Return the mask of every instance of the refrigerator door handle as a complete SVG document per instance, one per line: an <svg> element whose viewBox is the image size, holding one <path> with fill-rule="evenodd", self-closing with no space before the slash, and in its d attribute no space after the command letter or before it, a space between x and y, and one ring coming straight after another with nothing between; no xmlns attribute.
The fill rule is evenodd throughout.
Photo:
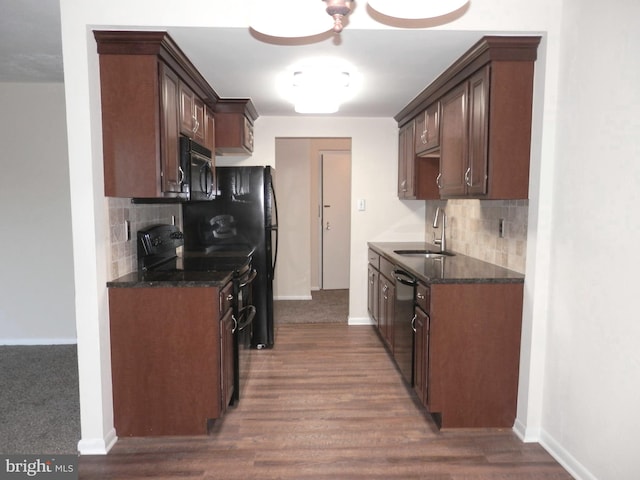
<svg viewBox="0 0 640 480"><path fill-rule="evenodd" d="M275 231L275 253L273 258L273 262L271 272L271 277L275 279L275 270L277 262L279 237L278 230L278 212L276 195L274 187L271 181L270 186L273 202L273 210L272 215L275 222L272 221L271 229Z"/></svg>

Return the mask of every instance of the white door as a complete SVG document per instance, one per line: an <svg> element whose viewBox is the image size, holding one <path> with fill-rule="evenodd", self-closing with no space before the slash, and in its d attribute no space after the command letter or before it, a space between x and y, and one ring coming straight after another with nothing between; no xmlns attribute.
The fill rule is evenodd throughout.
<svg viewBox="0 0 640 480"><path fill-rule="evenodd" d="M322 289L349 289L350 248L351 157L349 152L331 152L322 154L322 281Z"/></svg>

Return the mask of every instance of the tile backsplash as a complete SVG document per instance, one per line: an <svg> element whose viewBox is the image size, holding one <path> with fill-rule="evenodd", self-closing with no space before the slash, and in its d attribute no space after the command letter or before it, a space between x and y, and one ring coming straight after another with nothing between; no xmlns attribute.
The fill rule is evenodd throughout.
<svg viewBox="0 0 640 480"><path fill-rule="evenodd" d="M176 224L182 225L180 204L135 204L126 198L108 198L110 246L110 281L131 272L137 270L137 251L136 240L138 230L157 224L171 224L174 217ZM125 221L130 221L130 240L126 239Z"/></svg>
<svg viewBox="0 0 640 480"><path fill-rule="evenodd" d="M504 267L521 273L525 273L528 208L528 200L468 200L426 201L426 225L425 238L427 242L433 243L434 233L439 238L441 234L441 219L439 229L432 229L436 207L444 208L447 215L447 249ZM504 237L500 238L499 231L500 219L504 219Z"/></svg>

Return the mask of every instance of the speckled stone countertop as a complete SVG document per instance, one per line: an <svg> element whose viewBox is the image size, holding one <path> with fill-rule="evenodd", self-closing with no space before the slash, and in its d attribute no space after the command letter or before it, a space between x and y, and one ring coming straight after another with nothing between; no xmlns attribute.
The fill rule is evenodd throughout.
<svg viewBox="0 0 640 480"><path fill-rule="evenodd" d="M426 258L422 256L411 256L396 254L394 250L429 250L438 251L440 247L422 242L370 242L367 246L394 264L402 268L427 284L446 283L524 283L524 275L520 273L486 262L464 255L453 252L456 256L449 256L434 258Z"/></svg>
<svg viewBox="0 0 640 480"><path fill-rule="evenodd" d="M233 274L233 270L228 271L167 271L135 272L125 275L107 283L107 287L112 288L138 288L161 287L222 287L231 280Z"/></svg>
<svg viewBox="0 0 640 480"><path fill-rule="evenodd" d="M249 262L252 251L241 254L220 256L199 254L188 254L184 257L177 257L163 269L132 272L107 283L107 288L138 288L161 287L223 287L231 280L235 270Z"/></svg>

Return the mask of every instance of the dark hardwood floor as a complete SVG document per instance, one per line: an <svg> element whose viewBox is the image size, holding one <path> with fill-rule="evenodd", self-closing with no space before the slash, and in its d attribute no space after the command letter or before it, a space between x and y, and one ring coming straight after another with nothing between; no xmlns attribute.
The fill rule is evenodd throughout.
<svg viewBox="0 0 640 480"><path fill-rule="evenodd" d="M275 349L252 352L252 368L248 384L240 404L215 424L210 436L191 437L121 438L107 456L80 456L79 471L80 479L172 479L179 478L231 480L238 479L317 479L348 480L352 479L497 480L572 479L570 475L538 444L523 444L511 430L471 430L439 432L430 418L418 405L416 398L406 387L372 327L325 324L291 324L278 327Z"/></svg>

